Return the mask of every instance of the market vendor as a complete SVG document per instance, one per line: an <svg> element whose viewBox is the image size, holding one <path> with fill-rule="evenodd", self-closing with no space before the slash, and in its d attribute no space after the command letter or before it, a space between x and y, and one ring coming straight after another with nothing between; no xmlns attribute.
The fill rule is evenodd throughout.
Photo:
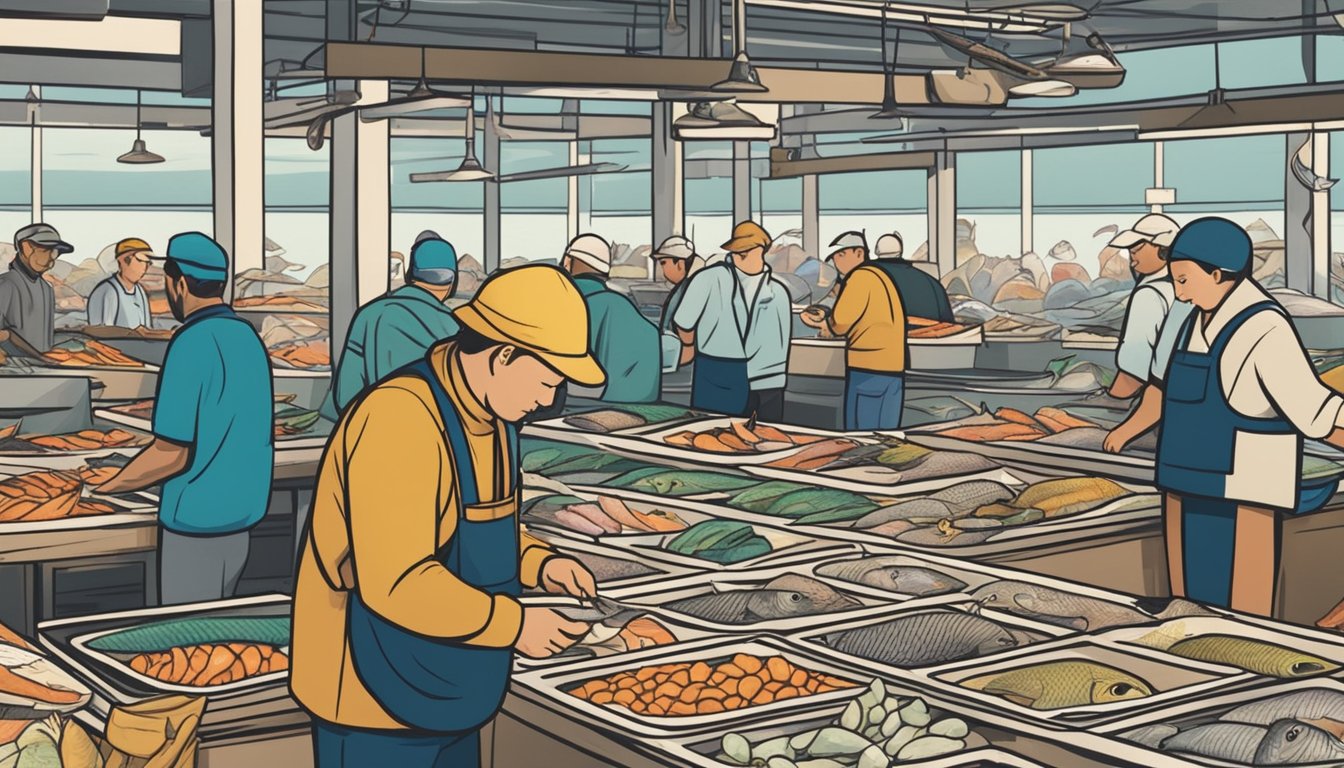
<svg viewBox="0 0 1344 768"><path fill-rule="evenodd" d="M1304 435L1344 447L1344 399L1320 382L1285 310L1251 278L1252 244L1248 234L1231 221L1211 216L1188 224L1172 241L1168 259L1176 299L1192 303L1195 309L1180 327L1161 389L1148 385L1135 412L1106 438L1106 450L1115 452L1160 423L1156 483L1163 492L1167 550L1172 595L1268 617L1276 594L1281 514L1318 509L1337 490L1334 481L1312 485L1300 482Z"/></svg>
<svg viewBox="0 0 1344 768"><path fill-rule="evenodd" d="M903 241L897 232L880 235L874 246L872 263L890 278L900 296L907 318L922 318L949 323L956 322L946 289L937 278L921 269L916 262L905 259Z"/></svg>
<svg viewBox="0 0 1344 768"><path fill-rule="evenodd" d="M495 274L457 314L463 329L456 338L433 346L426 357L372 388L352 404L330 439L318 477L313 513L305 534L294 600L291 691L312 717L318 768L384 766L400 768L465 767L479 765L478 731L498 712L508 686L514 652L539 659L560 652L588 632L588 625L569 621L551 608L521 605L517 599L524 586L585 598L596 597L594 577L577 561L558 553L519 529L520 463L516 425L531 411L549 404L562 382L598 387L605 376L588 349L588 316L582 296L564 272L547 265L527 265Z"/></svg>
<svg viewBox="0 0 1344 768"><path fill-rule="evenodd" d="M46 352L54 346L55 308L54 288L43 277L53 266L60 255L74 251L73 246L62 240L56 229L46 223L37 223L22 228L16 232L14 239L16 257L4 274L0 274L0 329L18 337L39 352Z"/></svg>
<svg viewBox="0 0 1344 768"><path fill-rule="evenodd" d="M731 239L721 246L731 257L692 276L672 320L683 345L681 363L694 362L691 405L698 410L735 416L755 416L764 421L782 421L788 354L791 335L791 301L785 286L774 278L764 256L772 241L766 230L752 220L736 224Z"/></svg>
<svg viewBox="0 0 1344 768"><path fill-rule="evenodd" d="M802 320L807 325L846 339L846 365L844 423L847 431L899 428L904 400L904 374L908 360L906 310L896 281L891 274L892 262L871 261L865 239L861 232L851 231L842 234L832 241L828 258L840 276L842 289L830 313L820 308L810 308L803 313Z"/></svg>
<svg viewBox="0 0 1344 768"><path fill-rule="evenodd" d="M127 493L162 483L158 561L161 602L168 605L231 598L248 557L250 530L264 517L270 498L274 448L272 378L266 350L253 325L238 316L223 298L228 278L227 256L221 246L203 233L176 234L168 243L164 268L168 301L173 317L181 323L170 341L159 378L152 420L153 442L133 458L119 473L97 488L102 493Z"/></svg>
<svg viewBox="0 0 1344 768"><path fill-rule="evenodd" d="M689 277L703 265L703 261L695 252L695 246L690 240L678 234L665 239L653 253L653 257L663 277L671 287L662 307L659 330L662 349L662 368L665 373L675 371L680 367L681 345L672 324L672 318L681 302Z"/></svg>
<svg viewBox="0 0 1344 768"><path fill-rule="evenodd" d="M460 326L446 303L454 295L457 275L457 255L454 246L430 232L421 234L413 246L404 285L360 308L353 319L332 379L331 389L320 410L323 416L333 422L364 391L400 368L421 358L433 343L455 336Z"/></svg>
<svg viewBox="0 0 1344 768"><path fill-rule="evenodd" d="M1171 350L1165 340L1174 339L1174 332L1163 335L1163 329L1169 321L1178 330L1193 310L1193 305L1177 299L1167 262L1168 252L1181 227L1175 221L1163 214L1150 214L1139 219L1131 229L1118 233L1110 242L1110 247L1127 249L1137 284L1129 300L1116 361L1118 372L1109 390L1111 397L1126 399L1136 396L1150 380L1164 376Z"/></svg>
<svg viewBox="0 0 1344 768"><path fill-rule="evenodd" d="M141 328L152 328L152 321L149 298L141 282L147 272L154 255L148 243L138 238L127 238L118 242L115 247L116 273L99 283L90 294L87 306L89 326L113 326L130 329Z"/></svg>
<svg viewBox="0 0 1344 768"><path fill-rule="evenodd" d="M661 385L661 349L657 327L641 314L628 297L613 290L607 285L611 264L610 244L596 234L581 234L570 242L561 261L562 268L571 275L586 304L589 318L589 348L606 374L605 387L575 394L614 403L645 403L658 401Z"/></svg>

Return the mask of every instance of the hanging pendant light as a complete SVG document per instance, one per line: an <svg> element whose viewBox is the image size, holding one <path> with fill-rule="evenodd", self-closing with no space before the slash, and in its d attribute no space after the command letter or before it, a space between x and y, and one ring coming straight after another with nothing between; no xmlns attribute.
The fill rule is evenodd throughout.
<svg viewBox="0 0 1344 768"><path fill-rule="evenodd" d="M473 90L472 102L468 109L465 130L465 155L459 167L453 171L410 174L410 179L413 183L432 182L472 182L490 180L495 176L483 167L476 156L474 142L474 92ZM493 119L492 107L488 106L486 119Z"/></svg>
<svg viewBox="0 0 1344 768"><path fill-rule="evenodd" d="M165 158L148 150L145 142L141 137L141 91L137 90L136 115L136 138L130 151L118 157L117 162L125 164L151 164L164 162Z"/></svg>
<svg viewBox="0 0 1344 768"><path fill-rule="evenodd" d="M884 0L882 11L882 71L884 83L882 105L879 111L871 115L869 119L880 120L902 119L907 115L900 109L896 99L894 85L895 69L899 54L900 32L900 27L897 27L890 68L889 69L886 54L887 4Z"/></svg>
<svg viewBox="0 0 1344 768"><path fill-rule="evenodd" d="M735 57L727 78L711 86L710 91L717 93L766 93L769 89L761 84L758 74L749 59L746 49L746 0L734 0L734 38L736 45Z"/></svg>

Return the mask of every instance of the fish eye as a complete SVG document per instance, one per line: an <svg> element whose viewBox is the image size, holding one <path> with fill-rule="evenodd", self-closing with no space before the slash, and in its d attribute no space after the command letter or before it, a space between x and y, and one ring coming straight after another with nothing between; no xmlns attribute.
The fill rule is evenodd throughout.
<svg viewBox="0 0 1344 768"><path fill-rule="evenodd" d="M1284 737L1286 741L1291 742L1295 741L1301 733L1301 726L1296 726L1287 730Z"/></svg>
<svg viewBox="0 0 1344 768"><path fill-rule="evenodd" d="M803 597L800 593L790 593L789 597L790 601L794 603L798 603L802 601Z"/></svg>
<svg viewBox="0 0 1344 768"><path fill-rule="evenodd" d="M1124 683L1118 683L1112 686L1111 691L1112 695L1117 696L1125 696L1134 690L1130 684Z"/></svg>
<svg viewBox="0 0 1344 768"><path fill-rule="evenodd" d="M1322 664L1315 662L1299 662L1292 665L1291 672L1294 675L1304 675L1322 671L1326 668Z"/></svg>
<svg viewBox="0 0 1344 768"><path fill-rule="evenodd" d="M995 594L990 594L985 598L985 602L995 602L998 600L998 596Z"/></svg>

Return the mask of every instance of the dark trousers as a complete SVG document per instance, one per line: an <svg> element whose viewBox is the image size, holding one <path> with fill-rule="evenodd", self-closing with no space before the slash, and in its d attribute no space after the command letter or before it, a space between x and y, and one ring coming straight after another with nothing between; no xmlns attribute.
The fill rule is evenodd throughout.
<svg viewBox="0 0 1344 768"><path fill-rule="evenodd" d="M782 422L784 415L784 388L765 390L753 390L749 393L747 416L754 415L758 421L767 422Z"/></svg>
<svg viewBox="0 0 1344 768"><path fill-rule="evenodd" d="M313 732L316 768L372 768L376 766L391 766L395 768L480 768L479 731L462 734L426 734L413 731L385 731L348 728L314 719Z"/></svg>

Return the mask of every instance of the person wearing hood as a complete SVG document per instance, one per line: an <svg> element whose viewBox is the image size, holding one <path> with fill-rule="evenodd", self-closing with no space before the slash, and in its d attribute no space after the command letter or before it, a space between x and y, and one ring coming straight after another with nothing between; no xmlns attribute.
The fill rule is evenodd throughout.
<svg viewBox="0 0 1344 768"><path fill-rule="evenodd" d="M1252 243L1246 232L1230 220L1211 216L1187 224L1172 241L1168 261L1176 298L1195 307L1175 332L1170 360L1161 383L1148 385L1135 412L1108 435L1104 449L1115 453L1160 423L1155 484L1163 492L1167 552L1172 595L1265 617L1272 614L1277 590L1279 544L1283 514L1314 512L1335 494L1338 479L1304 480L1301 473L1304 435L1344 448L1344 398L1321 383L1286 311L1252 277Z"/></svg>
<svg viewBox="0 0 1344 768"><path fill-rule="evenodd" d="M953 323L955 319L946 289L935 276L927 273L914 262L903 258L903 240L897 232L880 235L873 249L874 260L869 263L878 268L891 280L900 296L907 318L923 318L940 322Z"/></svg>
<svg viewBox="0 0 1344 768"><path fill-rule="evenodd" d="M45 353L55 345L55 303L54 290L43 276L50 271L60 256L74 251L73 246L62 240L56 229L46 223L37 223L22 228L16 232L14 239L16 255L7 272L0 274L0 334L17 336L37 351Z"/></svg>
<svg viewBox="0 0 1344 768"><path fill-rule="evenodd" d="M1116 360L1118 372L1109 390L1111 397L1129 399L1140 393L1147 383L1164 375L1171 350L1169 344L1173 334L1163 335L1163 329L1169 322L1178 329L1193 310L1193 305L1177 299L1167 262L1169 251L1181 228L1176 222L1163 214L1150 214L1139 219L1131 229L1119 233L1108 243L1112 247L1128 250L1131 269L1137 281L1128 304Z"/></svg>
<svg viewBox="0 0 1344 768"><path fill-rule="evenodd" d="M423 233L412 248L406 284L360 308L353 319L333 376L331 389L320 410L325 419L335 421L361 393L398 369L422 357L432 345L457 333L460 326L446 303L455 293L457 273L457 255L454 246L430 232Z"/></svg>
<svg viewBox="0 0 1344 768"><path fill-rule="evenodd" d="M908 358L907 333L907 313L897 284L886 265L870 260L867 243L861 231L844 232L832 241L828 258L840 275L841 291L830 313L816 306L803 312L802 321L809 326L846 339L846 367L844 425L847 431L899 429L904 401L904 375Z"/></svg>
<svg viewBox="0 0 1344 768"><path fill-rule="evenodd" d="M645 403L658 401L661 387L661 346L657 327L640 313L628 297L613 290L607 285L611 264L610 245L596 234L581 234L568 244L561 262L562 268L571 275L588 308L590 345L593 355L607 375L605 388L573 392L613 403Z"/></svg>

